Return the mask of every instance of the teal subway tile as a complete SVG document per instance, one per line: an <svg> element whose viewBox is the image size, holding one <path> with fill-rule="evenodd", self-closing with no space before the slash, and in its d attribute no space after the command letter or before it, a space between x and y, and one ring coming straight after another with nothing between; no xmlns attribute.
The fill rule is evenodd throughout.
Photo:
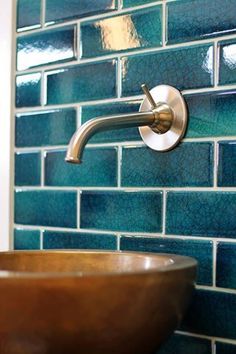
<svg viewBox="0 0 236 354"><path fill-rule="evenodd" d="M209 336L233 339L236 339L236 294L223 292L204 290L195 291L191 306L189 308L180 328L182 330Z"/></svg>
<svg viewBox="0 0 236 354"><path fill-rule="evenodd" d="M189 192L185 191L183 192L167 192L167 221L166 230L167 234L198 236L228 237L233 238L236 236L235 230L236 230L236 192Z"/></svg>
<svg viewBox="0 0 236 354"><path fill-rule="evenodd" d="M60 104L81 102L99 99L112 98L116 96L116 60L107 61L73 66L57 70L51 72L47 72L47 104Z"/></svg>
<svg viewBox="0 0 236 354"><path fill-rule="evenodd" d="M15 156L15 185L18 186L35 186L40 185L41 181L41 153L39 152L30 152L26 153L16 153Z"/></svg>
<svg viewBox="0 0 236 354"><path fill-rule="evenodd" d="M183 143L170 152L163 153L152 150L146 147L124 147L122 153L122 159L121 182L122 186L133 187L153 187L157 186L168 187L195 187L208 187L213 185L213 144L208 142L202 143Z"/></svg>
<svg viewBox="0 0 236 354"><path fill-rule="evenodd" d="M198 260L198 276L197 280L198 284L205 285L212 285L212 268L213 258L212 254L213 252L212 241L191 240L170 238L136 237L126 237L122 236L120 242L120 249L123 250L134 251L147 252L168 253L182 255L186 256L193 257Z"/></svg>
<svg viewBox="0 0 236 354"><path fill-rule="evenodd" d="M131 7L140 5L144 5L145 4L154 2L156 0L122 0L123 2L123 7Z"/></svg>
<svg viewBox="0 0 236 354"><path fill-rule="evenodd" d="M236 3L235 0L224 0L224 4L223 8L221 0L210 1L202 0L194 1L196 0L184 0L182 1L175 1L167 4L168 28L168 43L177 43L201 39L210 38L223 35L236 33L235 8Z"/></svg>
<svg viewBox="0 0 236 354"><path fill-rule="evenodd" d="M224 242L219 242L217 245L217 260L216 267L217 265L216 274L216 285L220 287L236 289L236 243Z"/></svg>
<svg viewBox="0 0 236 354"><path fill-rule="evenodd" d="M97 229L117 231L146 232L161 232L162 226L162 192L128 192L92 191L83 191L81 195L81 228L90 229Z"/></svg>
<svg viewBox="0 0 236 354"><path fill-rule="evenodd" d="M235 84L236 82L236 49L235 51L236 45L236 40L234 39L235 40L230 40L219 42L218 47L219 45L219 57L220 55L219 61L220 59L219 68L219 83L220 85L231 84Z"/></svg>
<svg viewBox="0 0 236 354"><path fill-rule="evenodd" d="M77 193L73 191L41 190L32 190L28 191L16 190L15 197L15 223L25 225L35 225L48 226L65 227L76 228L77 224Z"/></svg>
<svg viewBox="0 0 236 354"><path fill-rule="evenodd" d="M17 42L17 70L25 70L34 67L69 61L75 59L77 54L76 41L76 26L72 26L64 27L38 33L35 33L18 37Z"/></svg>
<svg viewBox="0 0 236 354"><path fill-rule="evenodd" d="M15 122L15 143L16 147L46 146L57 145L65 145L69 143L71 137L76 129L76 110L72 108L67 109L58 109L38 112L34 112L25 114L17 114Z"/></svg>
<svg viewBox="0 0 236 354"><path fill-rule="evenodd" d="M46 249L99 249L116 250L117 246L117 240L116 236L107 234L98 234L75 232L65 232L43 231L43 248Z"/></svg>
<svg viewBox="0 0 236 354"><path fill-rule="evenodd" d="M236 116L236 90L231 90L229 91L211 92L184 96L188 106L189 114L189 120L186 135L186 137L205 137L232 136L236 135L236 126L235 122Z"/></svg>
<svg viewBox="0 0 236 354"><path fill-rule="evenodd" d="M211 346L211 342L210 340L194 337L190 335L185 335L173 334L162 346L156 353L157 354L210 354L212 353Z"/></svg>
<svg viewBox="0 0 236 354"><path fill-rule="evenodd" d="M216 354L235 354L236 352L236 345L227 343L219 342L217 341L215 345L216 350Z"/></svg>
<svg viewBox="0 0 236 354"><path fill-rule="evenodd" d="M59 0L61 1L55 0L46 0L46 23L51 24L60 21L67 21L73 19L105 13L117 9L117 0L101 0L97 1L89 0Z"/></svg>
<svg viewBox="0 0 236 354"><path fill-rule="evenodd" d="M16 106L17 108L39 106L41 102L40 95L41 97L41 74L39 73L35 73L31 74L23 75L18 75L16 78Z"/></svg>
<svg viewBox="0 0 236 354"><path fill-rule="evenodd" d="M39 250L40 248L40 232L39 230L35 230L15 229L14 232L14 250Z"/></svg>
<svg viewBox="0 0 236 354"><path fill-rule="evenodd" d="M236 172L235 174L236 168L236 141L223 141L219 142L219 148L218 169L218 186L228 187L232 187L236 186Z"/></svg>
<svg viewBox="0 0 236 354"><path fill-rule="evenodd" d="M142 93L141 89L141 85L144 81L151 88L161 84L169 84L181 90L188 89L208 87L213 86L213 45L207 45L183 47L165 50L152 53L141 54L122 58L122 96L128 96Z"/></svg>
<svg viewBox="0 0 236 354"><path fill-rule="evenodd" d="M82 56L83 58L87 58L96 56L100 56L117 52L128 51L134 49L141 49L157 47L162 44L162 6L157 6L134 12L108 18L82 23L81 28ZM119 35L119 39L117 39L117 32Z"/></svg>
<svg viewBox="0 0 236 354"><path fill-rule="evenodd" d="M108 116L120 114L133 113L138 112L140 105L140 101L128 101L126 102L116 103L102 104L98 105L86 106L81 107L81 120L82 124L95 117ZM135 141L140 140L140 135L137 127L132 128L128 128L115 130L111 130L106 132L100 132L96 134L91 138L90 143L107 143L114 142L131 141Z"/></svg>
<svg viewBox="0 0 236 354"><path fill-rule="evenodd" d="M80 186L113 187L117 186L117 148L87 148L84 153L83 162L81 165L70 164L65 162L66 150L54 151L47 151L45 157L45 185L50 186Z"/></svg>
<svg viewBox="0 0 236 354"><path fill-rule="evenodd" d="M17 30L20 31L40 27L41 13L41 0L17 0Z"/></svg>

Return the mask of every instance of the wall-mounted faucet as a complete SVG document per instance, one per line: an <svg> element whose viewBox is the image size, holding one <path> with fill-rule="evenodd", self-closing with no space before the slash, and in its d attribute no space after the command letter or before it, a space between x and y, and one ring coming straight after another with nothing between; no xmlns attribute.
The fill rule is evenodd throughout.
<svg viewBox="0 0 236 354"><path fill-rule="evenodd" d="M155 150L160 151L168 151L175 147L180 141L184 134L186 129L188 116L186 104L180 92L176 89L167 85L161 85L153 88L150 92L146 85L141 85L146 96L140 107L140 111L136 113L118 115L95 118L88 121L79 128L72 137L67 150L66 161L72 163L81 163L83 151L88 140L97 132L102 131L133 127L138 126L142 138L146 145Z"/></svg>

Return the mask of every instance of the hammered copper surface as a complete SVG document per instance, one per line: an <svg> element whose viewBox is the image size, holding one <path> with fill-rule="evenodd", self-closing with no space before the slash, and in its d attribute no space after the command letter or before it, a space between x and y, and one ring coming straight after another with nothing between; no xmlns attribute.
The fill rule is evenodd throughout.
<svg viewBox="0 0 236 354"><path fill-rule="evenodd" d="M45 353L60 354L152 354L178 324L189 302L194 285L196 273L196 261L190 258L171 255L161 255L140 253L83 251L22 252L16 252L0 253L0 354L24 354Z"/></svg>

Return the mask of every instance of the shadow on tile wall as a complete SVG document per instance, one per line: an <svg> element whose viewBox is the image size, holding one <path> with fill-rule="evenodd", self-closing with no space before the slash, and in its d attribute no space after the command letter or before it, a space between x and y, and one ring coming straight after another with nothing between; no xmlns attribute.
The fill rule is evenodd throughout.
<svg viewBox="0 0 236 354"><path fill-rule="evenodd" d="M191 306L181 326L158 353L163 354L236 354L236 53L236 0L215 1L199 0L160 1L130 0L105 0L93 1L47 0L43 7L40 0L18 0L17 8L15 148L15 222L14 241L15 249L50 249L73 248L114 249L182 254L195 257L199 263L197 289ZM64 163L65 150L71 136L79 125L96 116L137 111L141 100L140 86L144 81L151 87L160 84L170 84L182 90L189 107L190 120L184 141L173 152L157 153L143 146L136 128L97 134L86 149L83 166L72 166Z"/></svg>

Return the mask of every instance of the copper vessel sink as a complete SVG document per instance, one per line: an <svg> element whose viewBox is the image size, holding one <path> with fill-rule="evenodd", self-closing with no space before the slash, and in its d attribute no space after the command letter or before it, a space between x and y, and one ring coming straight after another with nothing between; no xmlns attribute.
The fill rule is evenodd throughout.
<svg viewBox="0 0 236 354"><path fill-rule="evenodd" d="M0 354L26 354L43 353L61 354L154 354L160 345L176 327L181 319L188 305L193 290L196 273L196 261L191 258L173 255L145 253L85 251L33 251L27 252L0 252Z"/></svg>

